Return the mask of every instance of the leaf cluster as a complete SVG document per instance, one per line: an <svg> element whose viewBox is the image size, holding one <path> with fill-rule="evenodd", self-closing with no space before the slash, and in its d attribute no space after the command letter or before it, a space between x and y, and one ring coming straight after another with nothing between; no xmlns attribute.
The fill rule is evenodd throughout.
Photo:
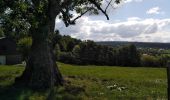
<svg viewBox="0 0 170 100"><path fill-rule="evenodd" d="M107 9L110 4L112 1L117 4L119 4L121 0L111 0L108 4L107 8L103 10L101 6L104 1L105 0L11 0L0 0L0 28L1 32L4 36L15 37L19 38L20 36L22 37L26 35L30 35L29 33L29 29L32 28L36 29L37 28L44 24L47 24L51 19L55 20L55 19L58 15L59 17L65 24L67 28L69 25L73 25L75 24L77 19L78 19L87 13L92 14L99 14L99 10L100 11L109 19L109 18L107 14Z"/></svg>

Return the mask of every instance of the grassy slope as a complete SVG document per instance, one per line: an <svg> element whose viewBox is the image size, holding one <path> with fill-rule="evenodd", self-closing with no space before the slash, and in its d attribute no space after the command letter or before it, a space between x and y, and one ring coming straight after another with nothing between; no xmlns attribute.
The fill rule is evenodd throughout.
<svg viewBox="0 0 170 100"><path fill-rule="evenodd" d="M82 66L70 65L59 63L59 67L61 71L67 82L67 85L64 87L57 88L51 93L50 91L42 92L33 91L25 88L17 87L12 85L13 82L15 77L20 75L22 72L24 68L23 67L9 66L0 66L0 99L5 100L26 100L24 99L31 100L45 100L47 97L50 100L54 99L69 100L81 99L88 100L127 100L145 100L162 99L166 99L167 96L166 91L167 84L166 75L166 70L161 68L142 68L120 67L97 66Z"/></svg>

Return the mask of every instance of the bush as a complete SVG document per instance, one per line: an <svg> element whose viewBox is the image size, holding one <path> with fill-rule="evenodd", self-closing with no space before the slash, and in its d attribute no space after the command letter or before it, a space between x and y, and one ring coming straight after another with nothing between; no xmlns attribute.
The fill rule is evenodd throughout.
<svg viewBox="0 0 170 100"><path fill-rule="evenodd" d="M156 67L160 66L160 63L158 58L157 57L145 54L143 56L142 54L141 61L142 66Z"/></svg>
<svg viewBox="0 0 170 100"><path fill-rule="evenodd" d="M74 64L76 61L75 56L70 52L61 52L59 56L59 61L63 62L64 63L69 63Z"/></svg>
<svg viewBox="0 0 170 100"><path fill-rule="evenodd" d="M162 55L158 57L160 64L160 66L165 67L167 66L168 61L170 61L170 56L168 55Z"/></svg>

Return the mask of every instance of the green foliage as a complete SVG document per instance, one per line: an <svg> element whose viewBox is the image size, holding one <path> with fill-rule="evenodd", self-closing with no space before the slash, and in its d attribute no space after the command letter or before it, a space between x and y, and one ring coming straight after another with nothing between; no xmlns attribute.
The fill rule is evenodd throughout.
<svg viewBox="0 0 170 100"><path fill-rule="evenodd" d="M77 62L74 55L70 52L61 52L60 54L59 61L66 63L74 63L72 64L76 63L77 63Z"/></svg>
<svg viewBox="0 0 170 100"><path fill-rule="evenodd" d="M0 3L1 8L0 15L0 24L1 22L0 28L4 29L3 30L4 36L9 37L16 38L14 39L19 39L21 37L26 36L27 33L30 26L31 25L27 22L25 18L22 18L27 15L28 15L26 10L28 9L28 3L23 1L24 0L18 0L7 2L9 1L1 0L1 5Z"/></svg>
<svg viewBox="0 0 170 100"><path fill-rule="evenodd" d="M144 100L149 99L154 100L161 99L166 99L167 97L167 84L166 69L164 68L148 68L136 67L138 68L130 67L120 67L112 66L114 67L106 66L92 66L92 65L81 67L83 66L65 64L61 63L58 63L59 68L61 72L65 77L66 83L63 87L56 87L51 90L43 91L37 91L31 90L25 87L12 85L14 82L15 77L21 75L23 70L25 68L19 65L11 66L0 66L0 98L3 100L90 100L88 99L97 100L113 100L113 98L116 100Z"/></svg>
<svg viewBox="0 0 170 100"><path fill-rule="evenodd" d="M75 15L72 13L70 12L77 12L75 13L82 15L76 19L81 17L85 12L87 13L88 12L91 14L98 14L99 11L103 11L103 15L104 13L106 16L106 11L104 12L101 7L100 7L103 1L104 0L76 0L72 1L64 0L66 1L60 0L57 1L53 0L15 0L11 1L1 0L0 3L0 28L2 27L5 34L5 36L11 37L15 37L17 39L26 35L37 35L37 33L38 33L42 34L39 36L43 36L43 32L40 32L40 29L45 27L46 26L52 30L54 29L54 23L49 22L51 21L55 21L56 16L61 16L58 18L62 19L66 26L72 25L73 24L74 25L76 20L71 20L76 14ZM35 30L36 30L39 29L39 32L35 33L37 32L32 33L34 29ZM121 2L116 2L116 1L114 3L118 4ZM117 1L121 1L122 0L117 0Z"/></svg>
<svg viewBox="0 0 170 100"><path fill-rule="evenodd" d="M57 44L56 44L54 49L54 53L57 61L58 59L59 61L60 51L61 53L60 49L60 46Z"/></svg>
<svg viewBox="0 0 170 100"><path fill-rule="evenodd" d="M32 42L32 38L30 37L27 37L20 39L17 44L19 52L23 54L22 55L24 59L22 60L27 60L29 53L31 49Z"/></svg>
<svg viewBox="0 0 170 100"><path fill-rule="evenodd" d="M59 42L59 46L60 44L61 51L68 52L72 51L75 45L79 44L79 43L82 41L71 37L67 35L68 36L65 35L63 36L62 36L60 41Z"/></svg>
<svg viewBox="0 0 170 100"><path fill-rule="evenodd" d="M97 45L95 42L91 41L84 41L82 42L81 42L77 45L75 45L72 51L73 52L69 52L70 56L70 58L74 59L75 60L70 60L64 61L63 59L59 61L66 63L76 64L89 65L87 64L102 65L111 65L128 66L140 66L140 55L135 46L134 45L130 45L117 48L109 47L110 46ZM66 60L66 57L69 57L69 55L65 56L64 56ZM63 58L63 54L62 57Z"/></svg>
<svg viewBox="0 0 170 100"><path fill-rule="evenodd" d="M160 68L159 64L160 66L159 61L159 59L153 56L145 54L146 55L142 55L141 60L143 66L150 66L154 67L154 66L158 67L159 66Z"/></svg>
<svg viewBox="0 0 170 100"><path fill-rule="evenodd" d="M81 40L73 38L68 35L63 35L63 36L59 34L59 31L56 31L54 37L52 41L53 44L54 42L54 45L58 44L61 51L64 52L71 52L73 50L74 46L79 44L81 41Z"/></svg>
<svg viewBox="0 0 170 100"><path fill-rule="evenodd" d="M144 54L141 58L143 60L141 62L143 66L147 66L156 67L167 67L167 62L170 61L170 56L168 55L167 55L153 56Z"/></svg>
<svg viewBox="0 0 170 100"><path fill-rule="evenodd" d="M119 61L118 62L119 64L117 65L128 66L139 66L140 64L140 56L139 52L138 52L136 47L134 46L136 45L131 45L133 44L125 46L124 46L119 49L118 52L118 57Z"/></svg>
<svg viewBox="0 0 170 100"><path fill-rule="evenodd" d="M86 42L86 41L79 44L80 48L79 53L79 58L82 64L92 64L96 63L95 60L95 58L98 58L94 56L97 54L94 52L98 52L96 50L97 48L96 47L97 45L92 41L88 41Z"/></svg>
<svg viewBox="0 0 170 100"><path fill-rule="evenodd" d="M157 57L159 60L160 66L162 66L166 67L168 62L170 61L170 55L162 55Z"/></svg>

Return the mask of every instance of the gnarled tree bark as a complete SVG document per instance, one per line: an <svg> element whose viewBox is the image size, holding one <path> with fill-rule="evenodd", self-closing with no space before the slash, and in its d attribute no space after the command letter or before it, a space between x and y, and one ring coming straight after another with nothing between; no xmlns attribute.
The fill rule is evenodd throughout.
<svg viewBox="0 0 170 100"><path fill-rule="evenodd" d="M49 41L48 36L48 31L45 31L47 26L47 30L49 26L48 24L46 27L40 27L40 29L34 31L33 30L34 34L37 33L37 34L32 36L33 40L33 42L30 54L25 70L22 75L22 76L16 79L16 81L18 81L25 84L25 85L29 86L33 88L49 88L54 86L55 85L62 85L63 83L63 79L59 70L56 63L52 48L52 46ZM37 35L40 34L44 34L42 38L42 35ZM39 33L38 33L37 32L41 32Z"/></svg>
<svg viewBox="0 0 170 100"><path fill-rule="evenodd" d="M26 67L21 77L16 78L16 82L18 83L18 82L23 84L32 88L41 89L50 88L56 85L62 85L64 81L63 82L63 78L58 68L56 63L52 45L50 36L52 36L54 32L55 20L57 14L58 16L59 12L59 5L58 7L57 5L57 0L49 0L49 4L48 9L46 13L47 18L42 18L42 19L38 27L37 28L33 27L30 28L30 33L32 37L33 41L31 51L28 60L28 62L26 62ZM57 6L58 8L57 10ZM41 19L41 16L40 17Z"/></svg>

